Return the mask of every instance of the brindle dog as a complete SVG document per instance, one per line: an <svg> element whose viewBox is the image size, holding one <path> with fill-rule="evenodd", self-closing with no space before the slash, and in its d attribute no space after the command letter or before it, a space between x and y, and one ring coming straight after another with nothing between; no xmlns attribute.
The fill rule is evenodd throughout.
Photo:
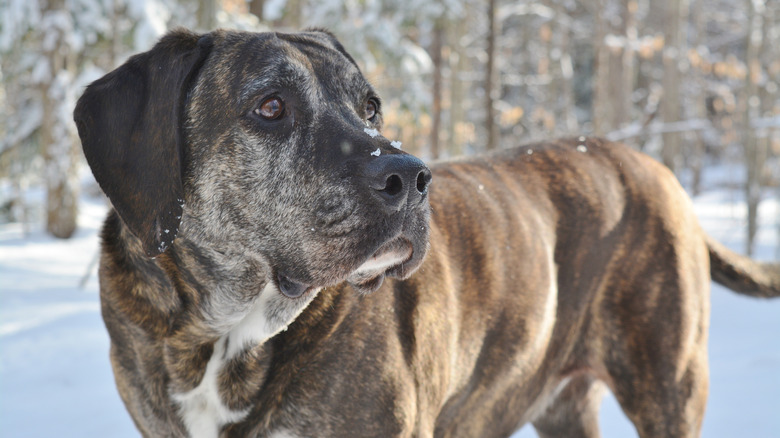
<svg viewBox="0 0 780 438"><path fill-rule="evenodd" d="M96 178L114 206L104 225L100 273L102 313L111 338L111 359L119 392L139 430L144 436L245 437L504 437L531 421L542 436L598 436L597 409L605 385L610 388L642 437L691 437L699 434L707 391L707 338L710 277L742 293L768 297L780 295L780 269L733 254L705 236L693 215L689 200L668 170L647 157L618 144L583 138L539 144L434 166L432 171L381 136L381 102L353 60L331 34L317 30L295 34L216 31L202 36L179 30L88 87L74 111L84 151Z"/></svg>

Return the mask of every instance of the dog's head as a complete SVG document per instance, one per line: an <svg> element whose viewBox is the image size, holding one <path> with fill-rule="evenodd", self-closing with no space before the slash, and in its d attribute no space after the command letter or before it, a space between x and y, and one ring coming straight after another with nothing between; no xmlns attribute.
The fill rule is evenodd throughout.
<svg viewBox="0 0 780 438"><path fill-rule="evenodd" d="M75 116L86 157L96 178L129 230L139 239L148 256L155 257L183 241L236 260L253 259L282 293L293 298L312 290L347 280L359 290L370 291L380 286L385 275L407 278L420 264L427 248L429 209L426 194L432 175L422 162L398 149L381 135L382 117L380 100L351 57L331 34L319 30L294 34L215 32L204 36L178 30L164 37L153 49L130 59L127 63L89 86L76 107Z"/></svg>

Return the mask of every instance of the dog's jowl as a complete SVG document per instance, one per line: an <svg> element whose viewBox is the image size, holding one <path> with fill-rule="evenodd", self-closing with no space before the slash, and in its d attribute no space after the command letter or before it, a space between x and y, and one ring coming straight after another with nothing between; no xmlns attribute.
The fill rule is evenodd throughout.
<svg viewBox="0 0 780 438"><path fill-rule="evenodd" d="M381 135L382 102L343 47L327 32L317 30L293 34L218 31L200 35L178 30L88 87L76 106L75 117L88 164L113 206L103 228L100 273L102 314L111 339L111 360L119 393L143 436L251 437L505 437L529 421L543 437L598 436L597 410L604 388L611 389L642 437L691 437L699 434L707 392L707 340L710 277L746 295L780 296L780 268L735 255L707 237L694 218L688 199L671 174L656 162L621 145L594 139L559 140L428 167Z"/></svg>

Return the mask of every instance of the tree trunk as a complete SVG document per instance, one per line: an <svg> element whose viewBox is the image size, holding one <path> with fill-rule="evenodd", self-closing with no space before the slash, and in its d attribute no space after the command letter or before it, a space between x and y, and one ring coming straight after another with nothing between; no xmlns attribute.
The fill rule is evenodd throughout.
<svg viewBox="0 0 780 438"><path fill-rule="evenodd" d="M57 238L70 238L77 228L78 201L78 189L77 168L79 153L69 118L65 119L62 115L70 113L62 108L67 105L66 95L69 77L66 70L73 67L73 53L66 43L67 39L65 33L70 30L53 26L46 29L42 38L51 43L51 47L41 44L44 49L43 55L47 58L50 70L47 82L41 84L42 119L41 128L41 142L43 153L47 191L46 206L46 230ZM43 12L44 17L49 14L60 12L64 6L63 0L50 0ZM51 22L61 23L53 19Z"/></svg>
<svg viewBox="0 0 780 438"><path fill-rule="evenodd" d="M622 27L625 44L620 58L621 66L620 89L619 104L615 121L617 129L623 128L626 124L631 123L633 104L632 97L635 86L636 66L636 55L635 50L638 40L638 33L636 16L638 7L638 0L628 0L625 4Z"/></svg>
<svg viewBox="0 0 780 438"><path fill-rule="evenodd" d="M696 131L696 138L693 142L693 149L690 155L689 166L692 172L692 186L691 188L693 195L698 195L701 191L701 182L705 156L706 151L703 136L703 129ZM699 69L692 69L695 86L694 110L695 118L702 120L707 118L706 99L707 94L705 73ZM704 4L705 0L694 0L695 2L692 7L692 12L696 37L693 44L696 50L701 50L706 29L705 10Z"/></svg>
<svg viewBox="0 0 780 438"><path fill-rule="evenodd" d="M605 9L603 8L605 0L594 1L595 5L595 10L593 13L595 20L595 28L593 44L594 52L594 75L593 92L591 106L592 121L594 134L599 135L603 135L608 133L610 129L606 120L611 120L611 114L612 110L606 97L609 83L609 60L607 48L605 42L607 34L607 30L605 24L605 17L597 11Z"/></svg>
<svg viewBox="0 0 780 438"><path fill-rule="evenodd" d="M200 29L206 31L214 30L217 22L216 19L217 12L219 8L217 0L198 0L197 19L197 24Z"/></svg>
<svg viewBox="0 0 780 438"><path fill-rule="evenodd" d="M466 68L466 55L461 45L460 40L461 29L465 26L465 20L459 18L455 25L449 26L448 32L448 38L450 50L450 55L448 59L450 70L450 87L449 85L450 98L448 131L449 147L451 155L456 156L463 154L464 139L461 131L464 123L464 87L460 75Z"/></svg>
<svg viewBox="0 0 780 438"><path fill-rule="evenodd" d="M631 94L633 90L634 68L634 53L629 44L630 36L636 37L636 26L634 18L636 10L636 1L630 0L623 7L623 12L619 20L599 13L595 36L596 66L596 78L593 102L593 120L594 132L598 135L603 135L620 128L630 120L631 106ZM616 0L606 0L599 3L599 9L611 10L610 3Z"/></svg>
<svg viewBox="0 0 780 438"><path fill-rule="evenodd" d="M780 2L767 2L765 6L767 11L764 15L764 33L761 57L765 63L780 59L780 51L775 43L771 45L769 35L773 31L772 27L775 26L775 33L780 25ZM768 65L764 64L765 71L768 79L762 88L762 112L764 117L770 117L780 111L780 91L778 87L780 79L777 74L773 74ZM780 160L780 130L776 125L767 129L764 147L764 152L768 162L770 156L774 156L775 160ZM777 183L775 191L778 203L780 204L780 173L770 174L770 184ZM776 220L777 245L775 251L775 258L780 260L780 216Z"/></svg>
<svg viewBox="0 0 780 438"><path fill-rule="evenodd" d="M681 116L680 83L679 65L683 47L681 33L681 24L685 0L665 0L665 46L663 52L663 95L660 110L663 123L671 123L680 121ZM662 161L672 172L677 172L681 153L682 137L680 132L668 132L663 134Z"/></svg>
<svg viewBox="0 0 780 438"><path fill-rule="evenodd" d="M747 0L748 14L748 22L746 48L746 56L747 74L742 101L744 106L742 127L745 152L745 162L747 170L747 180L745 186L745 194L747 206L747 233L745 252L749 255L753 254L755 237L757 230L757 215L761 192L761 171L765 153L752 125L752 120L759 118L761 101L758 92L758 85L761 75L760 52L764 37L763 20L764 0Z"/></svg>
<svg viewBox="0 0 780 438"><path fill-rule="evenodd" d="M249 3L249 12L257 17L261 23L263 20L264 0L251 0Z"/></svg>
<svg viewBox="0 0 780 438"><path fill-rule="evenodd" d="M487 44L487 60L485 76L485 126L487 137L485 148L489 150L498 148L499 138L499 128L496 119L495 101L497 93L496 90L497 86L496 49L497 25L497 11L496 4L497 0L488 0L488 21Z"/></svg>
<svg viewBox="0 0 780 438"><path fill-rule="evenodd" d="M545 0L543 4L554 12L553 19L549 21L550 31L550 37L546 49L546 55L550 63L549 72L551 79L547 92L547 107L554 112L556 121L554 135L574 135L578 129L578 125L575 110L573 78L574 77L573 64L570 52L571 48L572 20L557 0Z"/></svg>
<svg viewBox="0 0 780 438"><path fill-rule="evenodd" d="M442 72L443 68L442 51L444 27L441 20L437 20L434 26L430 51L433 65L432 111L431 116L432 119L430 137L430 153L432 159L438 159L440 155L440 137L441 123L442 101Z"/></svg>
<svg viewBox="0 0 780 438"><path fill-rule="evenodd" d="M305 6L305 0L287 0L285 5L283 17L278 24L282 26L297 29L303 25L303 10Z"/></svg>
<svg viewBox="0 0 780 438"><path fill-rule="evenodd" d="M556 27L560 37L559 49L561 54L559 62L560 70L560 87L562 114L564 125L564 132L568 135L573 135L578 129L578 124L575 112L575 101L573 80L574 76L573 63L571 56L571 39L572 29L570 17L566 17L564 12L562 12L556 2L550 0L551 6L556 10Z"/></svg>
<svg viewBox="0 0 780 438"><path fill-rule="evenodd" d="M554 39L555 32L556 32L554 19L549 22L542 24L539 29L539 35L536 37L544 48L538 52L537 63L537 77L542 81L547 81L547 85L538 102L546 111L548 117L541 123L542 135L546 137L554 136L557 129L559 101L558 76L558 71L553 67L555 62L558 61L555 54L557 50ZM530 41L532 37L524 38L524 41Z"/></svg>

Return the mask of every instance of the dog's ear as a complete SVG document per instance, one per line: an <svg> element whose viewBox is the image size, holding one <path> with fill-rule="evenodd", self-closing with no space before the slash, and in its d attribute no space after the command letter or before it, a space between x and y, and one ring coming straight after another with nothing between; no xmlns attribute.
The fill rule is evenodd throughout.
<svg viewBox="0 0 780 438"><path fill-rule="evenodd" d="M148 256L153 257L162 253L171 245L177 233L183 209L184 197L182 174L183 122L187 95L213 44L211 36L201 36L182 30L167 33L150 51L131 57L125 64L88 86L76 105L74 115L85 156L97 181L130 231L141 240Z"/></svg>

